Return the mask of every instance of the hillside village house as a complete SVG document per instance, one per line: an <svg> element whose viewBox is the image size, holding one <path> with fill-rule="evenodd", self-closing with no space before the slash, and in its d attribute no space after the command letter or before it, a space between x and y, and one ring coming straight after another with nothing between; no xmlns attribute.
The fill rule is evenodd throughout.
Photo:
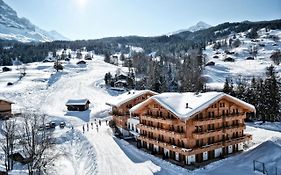
<svg viewBox="0 0 281 175"><path fill-rule="evenodd" d="M135 91L132 90L118 96L114 99L112 101L105 103L108 105L112 107L112 111L113 121L115 121L115 123L118 129L122 134L123 136L127 136L131 134L130 133L128 129L128 125L127 123L131 121L130 120L134 120L131 117L128 122L128 120L130 116L129 110L135 105L144 101L150 97L157 94L158 93L149 90L145 90ZM135 123L136 126L139 123Z"/></svg>
<svg viewBox="0 0 281 175"><path fill-rule="evenodd" d="M255 112L255 107L238 99L226 94L218 92L208 92L199 94L189 93L165 93L156 95L137 105L130 109L133 117L138 117L141 123L136 126L141 131L137 138L139 146L154 152L186 164L199 163L211 159L226 155L243 150L243 144L252 139L251 135L244 134L245 125L244 121L247 113Z"/></svg>
<svg viewBox="0 0 281 175"><path fill-rule="evenodd" d="M0 119L4 119L10 117L12 114L12 104L15 104L12 102L7 100L1 99L0 100Z"/></svg>
<svg viewBox="0 0 281 175"><path fill-rule="evenodd" d="M67 101L66 104L68 111L85 111L89 109L89 107L90 101L87 99L71 99Z"/></svg>

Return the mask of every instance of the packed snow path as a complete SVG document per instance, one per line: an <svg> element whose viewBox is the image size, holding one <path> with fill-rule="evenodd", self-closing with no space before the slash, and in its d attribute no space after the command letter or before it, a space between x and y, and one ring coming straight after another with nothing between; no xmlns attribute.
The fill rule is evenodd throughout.
<svg viewBox="0 0 281 175"><path fill-rule="evenodd" d="M103 121L101 126L99 127L97 133L96 126L88 131L85 131L85 135L91 144L92 143L96 151L97 163L97 170L98 174L103 175L129 175L133 174L138 175L147 175L158 174L173 175L175 174L182 175L190 173L189 171L183 168L174 165L170 163L148 154L138 149L124 141L116 138L112 135L112 131ZM82 127L79 128L82 130Z"/></svg>

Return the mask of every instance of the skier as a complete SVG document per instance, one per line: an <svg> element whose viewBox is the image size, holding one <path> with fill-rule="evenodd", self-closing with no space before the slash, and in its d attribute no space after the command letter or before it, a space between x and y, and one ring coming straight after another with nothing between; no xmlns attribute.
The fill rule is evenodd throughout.
<svg viewBox="0 0 281 175"><path fill-rule="evenodd" d="M84 124L82 128L83 128L83 134L85 131Z"/></svg>
<svg viewBox="0 0 281 175"><path fill-rule="evenodd" d="M101 127L101 120L99 120L99 124Z"/></svg>
<svg viewBox="0 0 281 175"><path fill-rule="evenodd" d="M93 129L93 123L91 121L91 129Z"/></svg>
<svg viewBox="0 0 281 175"><path fill-rule="evenodd" d="M87 131L89 131L89 124L87 122Z"/></svg>
<svg viewBox="0 0 281 175"><path fill-rule="evenodd" d="M109 125L107 123L108 121L106 119L106 125Z"/></svg>

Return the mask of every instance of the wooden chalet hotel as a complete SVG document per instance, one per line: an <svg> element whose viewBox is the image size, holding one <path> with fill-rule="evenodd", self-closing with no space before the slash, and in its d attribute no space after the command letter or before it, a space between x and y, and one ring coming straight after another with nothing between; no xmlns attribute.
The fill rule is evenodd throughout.
<svg viewBox="0 0 281 175"><path fill-rule="evenodd" d="M127 92L108 102L106 104L112 107L112 115L117 127L121 133L122 135L126 136L130 135L128 124L128 120L130 116L129 111L132 107L144 101L150 97L157 94L158 93L149 90L145 90L135 91L132 90ZM137 118L136 124L140 124L139 123ZM131 118L132 122L133 121L135 119Z"/></svg>
<svg viewBox="0 0 281 175"><path fill-rule="evenodd" d="M207 92L198 94L190 93L164 93L153 96L133 107L130 110L132 117L139 117L139 123L137 127L140 131L138 139L141 146L155 152L166 156L172 159L189 164L201 162L243 150L243 144L252 139L251 135L244 134L245 125L244 121L247 113L255 112L255 107L238 99L226 94L218 92ZM126 105L119 109L117 106L114 112L126 111L128 106ZM136 103L130 103L131 106Z"/></svg>

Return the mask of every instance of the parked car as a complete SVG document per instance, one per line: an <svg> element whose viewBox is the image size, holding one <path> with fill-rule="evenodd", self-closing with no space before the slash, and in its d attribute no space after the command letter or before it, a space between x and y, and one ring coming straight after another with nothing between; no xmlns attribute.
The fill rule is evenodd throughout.
<svg viewBox="0 0 281 175"><path fill-rule="evenodd" d="M50 122L49 125L50 123L50 128L55 128L56 127L56 123L54 122Z"/></svg>
<svg viewBox="0 0 281 175"><path fill-rule="evenodd" d="M45 129L50 129L51 128L50 123L46 123L45 125Z"/></svg>
<svg viewBox="0 0 281 175"><path fill-rule="evenodd" d="M61 127L59 128L64 128L66 126L65 122L61 121L63 122L60 122L59 126Z"/></svg>

